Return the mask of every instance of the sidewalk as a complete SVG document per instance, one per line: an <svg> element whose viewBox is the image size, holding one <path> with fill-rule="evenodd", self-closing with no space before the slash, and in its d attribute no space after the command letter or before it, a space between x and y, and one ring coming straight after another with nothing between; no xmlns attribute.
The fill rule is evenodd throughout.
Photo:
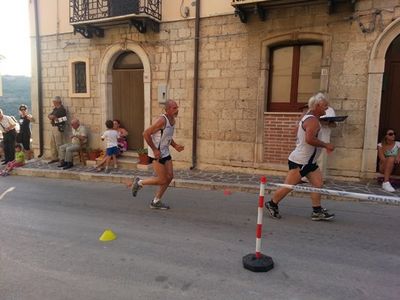
<svg viewBox="0 0 400 300"><path fill-rule="evenodd" d="M255 175L240 173L203 171L199 170L174 170L175 178L171 184L171 186L183 188L203 189L210 190L223 190L226 192L243 191L244 192L259 193L259 189L260 175ZM99 181L119 183L123 183L134 176L147 177L152 176L153 171L112 169L110 173L96 172L93 167L77 165L68 170L61 170L57 167L57 163L48 165L46 160L36 159L29 162L23 167L15 169L12 173L22 176L27 176L44 177L62 179L71 179L85 181ZM394 193L390 193L382 190L380 185L374 180L360 182L342 181L328 179L323 188L341 191L389 196L400 197L400 188ZM283 183L285 177L275 176L266 176L268 182L279 183ZM321 196L326 199L345 200L357 200L350 198L346 198L328 195ZM291 195L304 197L308 197L310 193L295 191ZM271 186L267 189L274 189Z"/></svg>

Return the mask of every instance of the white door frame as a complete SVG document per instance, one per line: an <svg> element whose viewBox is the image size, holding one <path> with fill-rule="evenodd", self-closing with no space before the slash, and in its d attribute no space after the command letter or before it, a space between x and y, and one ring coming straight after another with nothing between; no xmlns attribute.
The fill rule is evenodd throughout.
<svg viewBox="0 0 400 300"><path fill-rule="evenodd" d="M139 44L131 41L125 41L127 42L114 44L107 48L100 61L99 84L99 89L101 109L101 125L104 124L107 119L111 119L113 115L112 88L112 73L113 65L119 55L127 51L131 51L137 54L141 60L144 70L143 76L144 88L144 128L149 127L151 122L151 76L150 61L146 52Z"/></svg>
<svg viewBox="0 0 400 300"><path fill-rule="evenodd" d="M373 46L370 54L368 74L368 84L366 110L364 141L362 157L361 177L368 178L374 177L376 173L377 151L377 145L379 130L382 87L383 78L385 66L385 56L389 47L394 39L400 34L400 18L396 18L379 36Z"/></svg>

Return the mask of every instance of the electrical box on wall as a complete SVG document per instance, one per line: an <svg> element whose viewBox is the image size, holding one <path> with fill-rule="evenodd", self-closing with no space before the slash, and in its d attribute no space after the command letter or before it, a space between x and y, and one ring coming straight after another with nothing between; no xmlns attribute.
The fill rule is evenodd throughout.
<svg viewBox="0 0 400 300"><path fill-rule="evenodd" d="M158 87L158 102L162 104L164 104L167 100L167 85L165 84L159 84Z"/></svg>

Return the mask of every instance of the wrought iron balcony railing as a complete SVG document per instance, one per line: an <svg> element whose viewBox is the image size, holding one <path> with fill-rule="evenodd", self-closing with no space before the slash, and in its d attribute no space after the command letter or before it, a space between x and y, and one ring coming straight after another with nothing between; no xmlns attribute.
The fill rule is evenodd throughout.
<svg viewBox="0 0 400 300"><path fill-rule="evenodd" d="M151 23L154 30L157 26L162 17L161 13L162 9L162 0L70 0L70 24L74 26L75 30L83 34L80 30L97 27L101 32L102 31L98 26L103 23L114 23L119 20L128 20L142 32L146 32L146 24ZM98 32L91 30L97 35ZM84 36L88 38L92 36Z"/></svg>
<svg viewBox="0 0 400 300"><path fill-rule="evenodd" d="M338 5L346 2L350 4L353 11L357 0L231 0L231 4L235 9L235 15L238 16L243 23L246 23L250 15L257 14L263 22L266 18L268 9L281 7L282 8L291 6L306 5L311 5L316 4L327 3L328 11L330 14L335 12Z"/></svg>
<svg viewBox="0 0 400 300"><path fill-rule="evenodd" d="M159 21L161 20L161 8L162 0L70 0L70 23L72 24L85 21L124 16L133 14L145 16L153 18Z"/></svg>

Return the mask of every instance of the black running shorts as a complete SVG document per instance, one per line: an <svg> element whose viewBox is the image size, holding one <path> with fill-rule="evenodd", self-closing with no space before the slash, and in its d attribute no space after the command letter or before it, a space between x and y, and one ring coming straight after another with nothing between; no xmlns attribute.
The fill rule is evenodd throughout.
<svg viewBox="0 0 400 300"><path fill-rule="evenodd" d="M158 159L157 159L150 157L149 158L151 164L154 161L158 161L159 163L164 165L167 161L171 160L172 158L169 154L168 156Z"/></svg>
<svg viewBox="0 0 400 300"><path fill-rule="evenodd" d="M308 164L302 165L303 164L298 164L289 160L288 161L289 170L300 168L300 175L303 177L312 172L313 172L318 169L318 165L315 163Z"/></svg>

